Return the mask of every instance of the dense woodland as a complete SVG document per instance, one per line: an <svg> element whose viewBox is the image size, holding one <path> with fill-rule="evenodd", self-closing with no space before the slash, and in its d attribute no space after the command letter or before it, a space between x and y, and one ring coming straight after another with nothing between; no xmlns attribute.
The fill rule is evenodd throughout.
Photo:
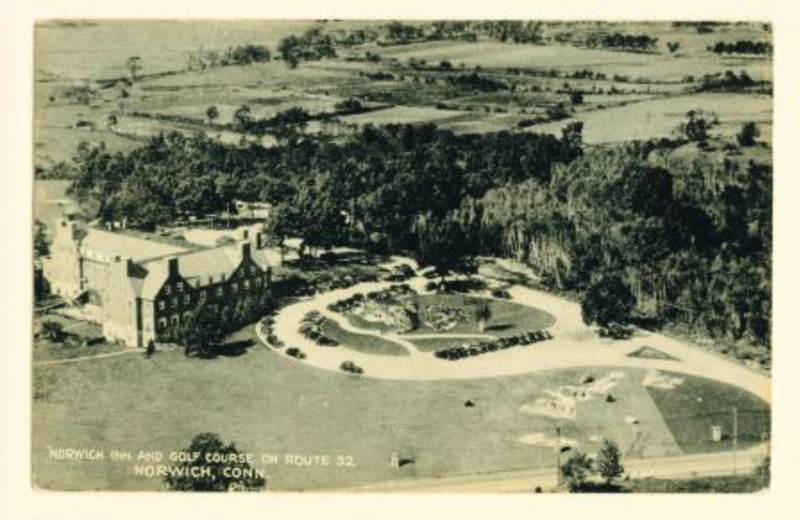
<svg viewBox="0 0 800 520"><path fill-rule="evenodd" d="M583 149L580 123L571 125L559 136L506 132L478 135L455 135L431 125L368 126L344 138L302 136L267 149L258 145L229 146L202 136L162 135L128 154L109 154L101 147L81 147L75 159L76 173L71 192L82 202L93 202L99 217L109 220L127 218L130 225L148 230L190 215L200 215L226 210L233 199L266 201L274 205L271 227L277 245L290 236L303 237L308 248L323 248L346 243L379 251L408 253L423 259L452 251L455 256L498 255L517 258L536 268L547 285L558 290L581 292L605 274L619 275L632 290L640 313L655 322L678 323L714 337L746 340L769 345L772 166L707 153L675 154L670 151L677 143L639 143Z"/></svg>

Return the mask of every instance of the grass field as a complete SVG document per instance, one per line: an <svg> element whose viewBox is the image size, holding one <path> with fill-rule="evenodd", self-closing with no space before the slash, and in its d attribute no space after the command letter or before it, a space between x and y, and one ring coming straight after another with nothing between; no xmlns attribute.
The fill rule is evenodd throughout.
<svg viewBox="0 0 800 520"><path fill-rule="evenodd" d="M546 445L525 444L518 439L532 435L551 435L556 425L563 426L563 435L581 449L592 453L601 437L615 438L623 450L650 456L664 456L681 452L655 403L670 403L642 387L643 371L595 368L590 371L598 380L613 371L625 374L611 391L618 399L610 404L600 397L577 401L574 420L522 413L521 408L567 385L578 385L587 373L587 369L558 371L490 379L413 383L350 377L336 372L316 369L256 346L240 355L207 360L185 357L180 350L160 351L151 359L135 355L54 366L33 367L38 393L33 405L33 460L36 485L50 489L158 489L159 481L134 475L131 463L62 461L49 457L47 447L170 451L183 449L195 434L206 431L216 432L245 452L278 454L323 454L352 456L356 467L297 468L281 463L260 468L267 470L270 490L320 489L402 478L446 476L546 466L552 463L552 450ZM712 408L718 399L727 405L729 388L711 383L697 387ZM388 466L391 451L415 461L399 469ZM642 435L631 445L628 416L638 417ZM252 330L248 327L231 340L252 339ZM467 398L477 406L465 408Z"/></svg>
<svg viewBox="0 0 800 520"><path fill-rule="evenodd" d="M321 331L324 335L341 343L341 347L335 348L345 348L364 353L391 356L405 356L409 355L405 348L391 341L370 335L365 335L357 334L344 330L334 321L327 319L321 325Z"/></svg>
<svg viewBox="0 0 800 520"><path fill-rule="evenodd" d="M723 72L728 69L745 70L755 79L772 79L771 61L762 59L720 57L704 51L701 55L681 56L659 55L577 48L569 45L519 45L489 41L483 41L478 43L456 42L433 42L382 48L381 54L405 61L411 58L422 59L433 65L447 59L459 67L462 63L467 67L502 68L511 67L534 68L555 68L566 71L588 69L611 76L617 74L635 79L646 79L658 82L669 82L680 81L687 75L698 77L708 73Z"/></svg>
<svg viewBox="0 0 800 520"><path fill-rule="evenodd" d="M676 441L684 452L689 453L731 450L732 444L734 407L738 410L738 444L741 449L770 437L770 410L768 405L757 398L736 388L710 380L678 374L669 374L684 380L678 392L649 387L648 391L659 408ZM723 438L722 442L714 442L711 438L711 425L722 426Z"/></svg>
<svg viewBox="0 0 800 520"><path fill-rule="evenodd" d="M686 114L689 110L697 109L717 113L721 124L711 129L710 134L728 138L734 136L741 128L742 122L753 121L759 125L763 138L769 140L771 134L772 118L772 98L765 95L708 93L673 97L633 103L623 106L582 113L576 118L584 123L583 134L584 142L593 144L659 137L671 137L678 124L686 119ZM525 131L544 133L559 133L572 119L528 127Z"/></svg>

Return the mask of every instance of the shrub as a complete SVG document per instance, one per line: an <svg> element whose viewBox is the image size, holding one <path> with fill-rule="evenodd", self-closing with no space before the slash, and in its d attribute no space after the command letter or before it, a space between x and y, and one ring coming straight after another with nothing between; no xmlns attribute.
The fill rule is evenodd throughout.
<svg viewBox="0 0 800 520"><path fill-rule="evenodd" d="M364 372L363 368L362 368L351 361L345 361L340 365L340 369L345 372L357 375L363 374Z"/></svg>
<svg viewBox="0 0 800 520"><path fill-rule="evenodd" d="M305 359L306 355L299 349L295 347L290 347L292 348L287 349L286 354L292 357L300 360Z"/></svg>
<svg viewBox="0 0 800 520"><path fill-rule="evenodd" d="M511 299L511 296L508 290L504 289L494 289L491 291L491 295L495 298L509 300L507 299Z"/></svg>

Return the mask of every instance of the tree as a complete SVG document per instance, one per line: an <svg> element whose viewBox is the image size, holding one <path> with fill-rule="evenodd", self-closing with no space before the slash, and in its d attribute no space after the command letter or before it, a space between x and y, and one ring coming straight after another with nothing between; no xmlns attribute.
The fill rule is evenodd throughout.
<svg viewBox="0 0 800 520"><path fill-rule="evenodd" d="M487 302L480 302L476 307L475 312L475 316L478 322L479 329L482 334L485 330L487 321L491 318L492 314L490 306Z"/></svg>
<svg viewBox="0 0 800 520"><path fill-rule="evenodd" d="M40 334L45 338L51 340L49 341L58 342L62 340L64 336L64 331L63 326L59 322L52 320L43 321L40 327Z"/></svg>
<svg viewBox="0 0 800 520"><path fill-rule="evenodd" d="M582 104L584 101L584 97L582 93L580 92L575 91L570 94L571 103L574 105Z"/></svg>
<svg viewBox="0 0 800 520"><path fill-rule="evenodd" d="M183 461L177 466L173 466L164 478L165 483L170 490L179 491L221 492L234 491L256 491L264 488L266 484L264 477L250 466L246 459L237 449L233 443L226 446L216 433L201 433L194 437L185 452L191 455L191 460Z"/></svg>
<svg viewBox="0 0 800 520"><path fill-rule="evenodd" d="M737 141L741 147L747 147L755 145L756 139L760 134L759 130L755 122L744 122L740 131L736 136Z"/></svg>
<svg viewBox="0 0 800 520"><path fill-rule="evenodd" d="M621 462L621 453L617 445L614 441L607 439L603 439L602 446L598 455L597 464L597 470L608 486L615 479L621 477L624 473L624 468Z"/></svg>
<svg viewBox="0 0 800 520"><path fill-rule="evenodd" d="M449 220L438 220L429 213L427 213L418 217L415 227L418 239L418 244L415 252L417 261L422 265L429 265L434 267L436 274L441 278L440 287L444 287L445 277L449 272L466 270L468 266L466 240L463 232L458 224Z"/></svg>
<svg viewBox="0 0 800 520"><path fill-rule="evenodd" d="M211 106L207 108L206 113L205 112L209 124L213 124L213 123L219 116L219 112L217 107L215 106Z"/></svg>
<svg viewBox="0 0 800 520"><path fill-rule="evenodd" d="M214 346L218 344L224 337L224 328L217 312L211 307L207 305L201 305L192 311L187 319L179 330L179 342L184 346L186 356L196 353L201 356L207 356L211 354Z"/></svg>
<svg viewBox="0 0 800 520"><path fill-rule="evenodd" d="M567 461L562 464L561 469L562 476L571 490L579 490L593 470L593 462L586 454L578 451L574 451Z"/></svg>
<svg viewBox="0 0 800 520"><path fill-rule="evenodd" d="M125 66L129 72L131 81L136 81L138 72L142 69L142 61L141 57L137 56L132 56L127 59Z"/></svg>
<svg viewBox="0 0 800 520"><path fill-rule="evenodd" d="M715 123L713 115L710 116L699 110L691 110L686 114L687 120L678 126L678 132L684 136L691 142L696 142L703 145L707 140L709 136L709 131Z"/></svg>
<svg viewBox="0 0 800 520"><path fill-rule="evenodd" d="M675 53L680 47L680 42L676 41L670 41L672 42L667 42L667 46L670 53Z"/></svg>
<svg viewBox="0 0 800 520"><path fill-rule="evenodd" d="M238 108L233 115L233 127L235 131L245 133L249 132L253 126L253 118L251 114L251 110L249 106L245 104Z"/></svg>
<svg viewBox="0 0 800 520"><path fill-rule="evenodd" d="M617 275L604 275L599 280L589 287L584 295L581 305L583 321L588 325L595 323L605 329L612 325L618 325L623 326L627 324L635 307L636 301L629 287Z"/></svg>

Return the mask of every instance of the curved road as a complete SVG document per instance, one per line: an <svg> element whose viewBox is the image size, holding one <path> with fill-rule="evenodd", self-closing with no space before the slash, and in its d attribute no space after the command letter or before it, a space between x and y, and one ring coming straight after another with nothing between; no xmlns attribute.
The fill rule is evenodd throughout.
<svg viewBox="0 0 800 520"><path fill-rule="evenodd" d="M556 323L548 329L555 338L525 347L516 347L454 361L441 360L429 352L421 352L403 335L366 330L353 326L343 315L327 310L328 305L353 295L387 288L392 284L388 282L367 282L317 295L312 299L282 308L275 316L274 333L289 347L298 347L308 356L301 362L319 368L338 371L342 361L351 361L364 369L366 377L397 380L436 380L482 378L578 367L622 367L671 371L717 380L743 389L769 402L771 382L770 378L729 360L659 334L638 330L632 338L625 340L610 340L601 338L583 323L579 305L554 295L520 286L509 288L512 302L544 310L556 317ZM407 350L409 356L386 356L354 351L343 347L321 347L298 332L302 319L309 311L317 311L334 320L345 330L364 335L371 335L395 342ZM677 359L669 360L632 357L627 355L646 345ZM425 278L419 277L408 282L417 292L424 293Z"/></svg>

